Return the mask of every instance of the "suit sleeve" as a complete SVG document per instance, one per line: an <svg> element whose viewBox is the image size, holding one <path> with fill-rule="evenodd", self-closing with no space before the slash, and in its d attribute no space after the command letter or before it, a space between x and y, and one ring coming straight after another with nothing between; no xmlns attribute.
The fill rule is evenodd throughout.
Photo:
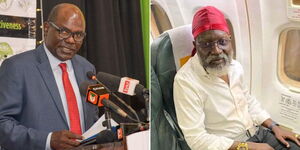
<svg viewBox="0 0 300 150"><path fill-rule="evenodd" d="M24 97L23 89L24 85L24 81L23 74L24 68L21 67L11 59L6 59L3 63L0 68L0 138L0 143L1 147L7 149L11 150L28 149L45 149L46 141L48 133L46 132L38 131L34 129L26 127L19 122L20 117L19 117L22 112L22 106L26 103Z"/></svg>

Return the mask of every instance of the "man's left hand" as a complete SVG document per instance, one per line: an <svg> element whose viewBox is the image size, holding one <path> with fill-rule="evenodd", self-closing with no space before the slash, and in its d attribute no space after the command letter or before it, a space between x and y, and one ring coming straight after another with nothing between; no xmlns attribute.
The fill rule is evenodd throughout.
<svg viewBox="0 0 300 150"><path fill-rule="evenodd" d="M300 137L299 135L289 131L283 129L278 126L274 126L272 129L272 130L275 134L276 138L280 141L285 145L287 146L285 147L290 147L289 143L285 140L288 139L289 139L293 141L299 146L300 146Z"/></svg>

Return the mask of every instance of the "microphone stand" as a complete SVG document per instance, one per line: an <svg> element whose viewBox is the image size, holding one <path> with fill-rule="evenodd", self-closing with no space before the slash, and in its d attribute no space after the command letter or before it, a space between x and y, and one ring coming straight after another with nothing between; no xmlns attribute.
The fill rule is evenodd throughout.
<svg viewBox="0 0 300 150"><path fill-rule="evenodd" d="M110 108L104 107L105 111L105 126L108 128L106 129L111 131L112 130L111 123L111 113L109 109Z"/></svg>

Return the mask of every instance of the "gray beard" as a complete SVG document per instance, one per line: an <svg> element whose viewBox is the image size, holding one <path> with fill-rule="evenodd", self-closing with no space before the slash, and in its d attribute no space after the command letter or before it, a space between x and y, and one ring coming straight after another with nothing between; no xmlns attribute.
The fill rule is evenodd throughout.
<svg viewBox="0 0 300 150"><path fill-rule="evenodd" d="M211 55L209 56L204 60L199 56L200 62L203 67L209 75L220 77L221 76L228 74L229 68L231 61L231 57L226 55L225 53L221 53L220 55L216 56ZM223 58L225 61L225 63L220 64L216 65L212 65L208 64L213 60L217 58Z"/></svg>
<svg viewBox="0 0 300 150"><path fill-rule="evenodd" d="M209 75L216 76L218 77L223 76L227 74L228 74L229 68L229 63L228 66L226 62L226 65L222 66L224 67L218 68L209 68L211 67L206 68L206 70Z"/></svg>

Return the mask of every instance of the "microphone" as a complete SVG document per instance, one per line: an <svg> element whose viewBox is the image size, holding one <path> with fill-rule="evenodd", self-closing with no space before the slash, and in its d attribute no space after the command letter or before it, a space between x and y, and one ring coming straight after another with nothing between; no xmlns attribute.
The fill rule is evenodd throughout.
<svg viewBox="0 0 300 150"><path fill-rule="evenodd" d="M118 114L123 117L126 118L130 117L131 116L127 116L129 115L125 112L118 106L111 101L107 99L103 99L102 102L103 105L111 109Z"/></svg>
<svg viewBox="0 0 300 150"><path fill-rule="evenodd" d="M135 119L134 119L130 116L118 106L111 101L109 99L109 94L105 87L102 84L90 85L90 83L86 81L82 82L79 87L80 88L80 92L82 95L86 95L86 101L99 107L105 106L105 107L109 108L115 112L119 115L125 118L136 121Z"/></svg>
<svg viewBox="0 0 300 150"><path fill-rule="evenodd" d="M88 71L87 73L87 77L90 79L94 80L103 85L109 93L113 96L120 102L130 110L135 116L135 118L138 120L132 119L130 120L134 120L136 122L140 123L140 120L135 110L123 100L115 94L116 93L111 92L110 88L109 88L106 86L104 86L108 84L103 84L103 82L107 83L107 82L103 80L99 81L98 79L98 75L96 76L92 71Z"/></svg>
<svg viewBox="0 0 300 150"><path fill-rule="evenodd" d="M133 96L134 95L140 95L145 96L143 95L148 94L149 96L149 90L144 87L143 85L139 84L139 81L137 80L126 77L121 78L117 76L107 73L102 72L98 72L96 77L104 84L108 87L114 91L118 91L117 90L121 93ZM134 93L131 93L130 89L134 89Z"/></svg>
<svg viewBox="0 0 300 150"><path fill-rule="evenodd" d="M128 95L134 95L134 94L143 96L146 108L147 114L148 117L149 115L149 90L144 87L143 85L139 84L139 81L137 80L126 77L121 78L117 76L110 74L102 72L98 72L96 78L100 80L101 82L114 91L118 91L117 90L121 93ZM149 121L149 119L147 116L147 120ZM134 88L134 93L133 91Z"/></svg>
<svg viewBox="0 0 300 150"><path fill-rule="evenodd" d="M99 83L101 83L97 78L94 72L90 71L89 70L86 74L88 78L96 81Z"/></svg>
<svg viewBox="0 0 300 150"><path fill-rule="evenodd" d="M109 100L109 94L105 88L100 84L95 84L97 85L88 85L86 92L87 90L86 97L86 101L93 104L98 106L99 107L106 106L105 104L107 103L103 103L103 101L107 101L108 98ZM83 91L82 89L79 91ZM86 84L85 85L86 87Z"/></svg>
<svg viewBox="0 0 300 150"><path fill-rule="evenodd" d="M81 84L80 84L79 88L82 95L86 95L86 101L94 105L96 105L99 107L106 106L104 107L105 113L105 120L107 129L111 130L111 114L108 106L104 105L107 104L102 102L105 101L109 98L109 95L106 89L100 84L94 85L90 85L90 83L85 81Z"/></svg>

